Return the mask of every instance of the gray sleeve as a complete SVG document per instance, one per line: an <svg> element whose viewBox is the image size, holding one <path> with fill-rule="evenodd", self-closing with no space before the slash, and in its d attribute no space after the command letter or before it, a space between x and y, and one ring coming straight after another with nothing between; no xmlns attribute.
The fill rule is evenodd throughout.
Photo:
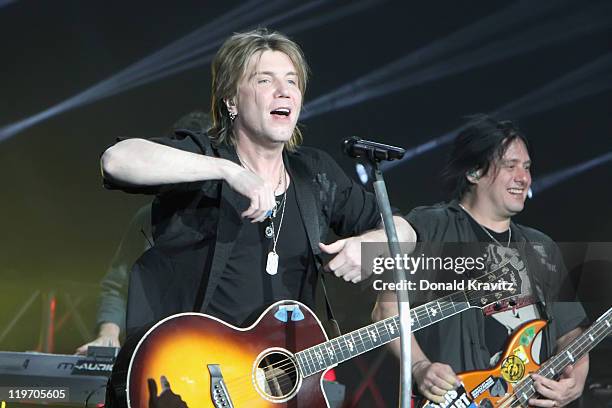
<svg viewBox="0 0 612 408"><path fill-rule="evenodd" d="M127 296L128 272L129 268L127 264L112 265L104 277L100 284L101 290L97 315L97 325L108 322L117 324L123 333L125 326L126 300Z"/></svg>
<svg viewBox="0 0 612 408"><path fill-rule="evenodd" d="M133 264L149 246L149 242L143 233L150 232L151 204L147 204L139 209L132 219L117 249L107 272L100 284L101 288L97 316L97 324L108 322L117 324L123 332L125 325L126 304L129 274Z"/></svg>

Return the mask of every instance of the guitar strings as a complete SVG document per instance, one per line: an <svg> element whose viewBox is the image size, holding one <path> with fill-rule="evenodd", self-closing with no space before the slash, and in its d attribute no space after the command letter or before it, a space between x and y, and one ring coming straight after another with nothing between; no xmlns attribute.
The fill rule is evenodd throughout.
<svg viewBox="0 0 612 408"><path fill-rule="evenodd" d="M280 369L287 368L291 369L290 373L293 373L295 364L293 358L286 358L280 360L277 362L264 367L260 367L266 374L266 370L271 371L274 369ZM510 264L510 259L506 258L505 262L498 264L496 269L486 274L474 279L474 280L478 281L485 280L488 278L492 278L496 271L501 269L503 273L496 277L498 279L509 273L509 269L504 271L503 269L509 262ZM370 351L364 346L367 341L364 341L361 333L364 329L364 328L351 332L351 338L356 345L356 346L361 345L364 349L364 351L353 356L349 353L350 358L363 353L363 352ZM415 316L420 325L420 321L419 317L427 317L429 318L429 324L434 323L429 312L426 307L418 307L413 310ZM452 298L458 295L463 295L470 301L482 296L480 295L474 297L470 297L466 296L468 293L477 292L472 290L462 291L464 292L459 291L452 294L444 297L438 300L438 306L442 312L442 309L439 302L446 298ZM314 360L311 355L311 360L313 367L317 370L307 375L308 376L323 371L329 367L317 368ZM312 349L321 345L319 345L303 350L302 352L294 353L294 354L298 360L297 354L302 353L306 362L309 367L310 365L304 352ZM247 379L246 376L232 380L233 382L249 380L251 376ZM352 334L356 332L359 334L359 341L354 341ZM339 347L340 352L344 355L344 345ZM321 357L317 356L317 360L321 366ZM382 326L385 328L385 332L389 332L388 331L386 324ZM378 329L375 324L367 327L373 327ZM385 344L391 341L390 339L381 344ZM299 367L300 362L297 360L297 364ZM392 337L387 333L386 333L388 337ZM494 278L489 280L492 281L496 279ZM340 345L339 340L336 344ZM452 304L454 309L454 305L450 302L446 302ZM345 339L346 339L346 336L341 336ZM391 318L388 320L392 320L395 318ZM393 322L395 323L397 329L397 323ZM350 346L347 346L349 349L350 351ZM338 363L341 361L337 361L336 365ZM328 350L325 351L329 354ZM419 313L423 314L420 316ZM288 379L291 381L291 378ZM496 293L500 293L499 291ZM333 351L333 344L332 349Z"/></svg>
<svg viewBox="0 0 612 408"><path fill-rule="evenodd" d="M295 373L296 365L293 358L286 358L265 366L261 367L264 371L266 379L276 378L283 386L293 382L291 374ZM307 365L317 370L303 377L308 377L326 369L328 367L321 368L316 366L317 363L311 358L309 362L306 352L314 348L311 347L294 354L299 361L298 354L301 354L306 364L297 362L303 367ZM349 333L341 337L350 335L357 350L361 347L365 351L358 353L361 354L368 350L365 345L367 341L362 339L365 337L358 333L366 328L362 328ZM238 387L252 383L252 375L235 377L225 382L229 389L230 385ZM390 317L375 324L381 324L380 331L390 339L381 344L385 344L391 341L391 333L386 323L392 321L397 321L400 316L396 316ZM345 352L350 356L347 360L357 355L352 355L345 339L344 346L337 340L338 347L337 347L344 357ZM449 312L456 309L452 302L442 302L440 308L443 313ZM283 374L275 374L270 370L277 369L285 370ZM459 294L463 294L463 292L458 292L447 296L448 297ZM352 336L358 332L357 340ZM398 323L394 322L396 327Z"/></svg>
<svg viewBox="0 0 612 408"><path fill-rule="evenodd" d="M508 407L518 407L522 406L521 401L516 398L516 395L522 393L525 387L529 387L529 398L536 393L532 386L533 380L531 377L527 377L526 379L520 382L512 394L499 401L503 404L499 408ZM565 351L572 346L574 348L580 353L589 348L590 344L587 340L589 334L598 336L602 333L597 333L601 328L605 332L606 327L603 327L603 320L599 324L595 324L584 332L581 339L577 343L571 344L559 353L558 353L556 357L562 356ZM276 376L277 381L279 386L283 387L294 383L292 377L286 374ZM563 365L563 361L560 360L561 366L557 368L557 359L553 358L543 365L537 372L540 373L549 368L549 367L552 364L556 373ZM265 376L266 379L275 378L274 373L270 376ZM396 317L385 319L385 321L396 318ZM296 368L292 363L290 368ZM386 332L387 329L386 324L384 327ZM274 366L273 364L263 368ZM365 341L361 343L365 345ZM288 384L285 380L289 380Z"/></svg>
<svg viewBox="0 0 612 408"><path fill-rule="evenodd" d="M590 348L594 347L593 342L588 340L589 335L599 336L607 331L603 325L600 326L596 323L590 328L586 330L578 341L573 344L572 343L551 358L548 362L544 363L536 373L540 374L547 370L552 369L555 373L560 374L567 364L565 364L564 353L568 351L570 348L574 347L578 354L582 354ZM528 377L520 383L515 392L524 392L524 388L528 387L529 397L537 393L533 387L532 388L533 379Z"/></svg>
<svg viewBox="0 0 612 408"><path fill-rule="evenodd" d="M445 299L452 299L460 296L462 300L466 298L470 302L482 296L477 293L480 291L470 290L465 291L460 291L456 292L424 305L412 309L418 323L422 320L429 319L426 325L433 324L434 320L428 310L435 309L431 304L434 302L438 303L438 307L443 314L453 308L454 312L458 312L455 307L454 302L445 301ZM352 342L357 346L353 348L358 349L358 346L362 346L365 350L359 354L369 350L364 346L366 342L361 334L361 332L372 327L376 328L378 332L379 323L397 319L398 315L395 316L361 329L356 330L341 337L345 338L351 335ZM262 369L284 368L285 367L294 365L291 357L263 367ZM505 266L508 262L499 265L497 269L476 279L477 281L484 280L489 277L493 276L495 272ZM327 368L328 367L323 368L317 367L315 361L311 358L312 365L316 370L308 375L312 375ZM347 348L350 352L350 346L344 346L340 345L340 341L337 341L338 347L343 356ZM295 353L295 355L311 350L316 347L322 346L320 344L301 351L302 352ZM385 329L384 335L385 334L390 337L386 323L380 327ZM354 340L353 333L357 333L359 336L358 340ZM496 277L498 278L502 277L510 271L506 271ZM304 359L309 367L311 364L305 356ZM352 356L349 352L349 359L357 355ZM382 343L385 344L391 340L391 339ZM466 302L457 302L461 304ZM334 339L328 341L331 343ZM368 339L369 334L365 337ZM470 293L470 296L465 296ZM476 294L476 297L471 295ZM347 344L346 339L344 344ZM496 292L500 294L500 291ZM369 342L373 344L371 340ZM397 322L396 324L395 323L397 329ZM333 344L332 349L333 351Z"/></svg>
<svg viewBox="0 0 612 408"><path fill-rule="evenodd" d="M286 358L266 366L260 367L264 372L264 376L266 380L276 378L277 382L283 381L283 386L294 382L293 378L298 375L290 375L295 373L295 368L301 364L297 355L301 353L304 357L304 361L306 361L309 367L311 364L308 360L305 352L321 345L312 347L293 354L296 356L297 364L295 363L293 358ZM357 350L359 345L363 347L364 351L352 356L347 350L350 350L350 347L341 345L337 340L340 352L344 355L345 350L351 358L370 350L365 346L366 342L360 332L371 327L379 328L376 326L383 322L393 321L400 317L396 315L370 326L352 332L341 337L346 338L350 333ZM439 309L443 312L450 311L451 307L458 314L453 302L443 301L447 298L451 299L454 297L461 296L468 299L468 302L482 297L482 294L478 294L479 291L472 290L468 290L463 292L459 291L439 299L437 302ZM412 310L419 321L419 313L421 313L421 317L429 317L430 322L429 324L433 323L431 316L427 310L428 303ZM226 384L229 388L229 384L236 385L241 382L245 385L252 382L252 375L247 376L237 377L227 381ZM317 370L305 376L306 377L310 376L329 368L327 367L321 368L316 366L315 360L311 356L312 366ZM380 329L384 329L384 332L390 339L379 345L385 344L392 341L389 328L385 323ZM493 275L494 271L491 272L474 280L482 280ZM274 369L283 370L283 374L273 374ZM360 338L355 341L353 335L356 331ZM501 277L510 271L506 271L498 277ZM317 360L321 366L321 362L318 358ZM496 270L501 269L502 265ZM342 361L337 361L337 364ZM395 323L397 329L397 323Z"/></svg>
<svg viewBox="0 0 612 408"><path fill-rule="evenodd" d="M456 309L453 302L444 302L444 299L451 299L458 296L466 297L470 300L474 300L482 296L478 295L478 291L469 290L464 292L459 291L441 298L437 301L439 309L443 312L449 311L452 307L456 313ZM278 362L261 367L266 373L266 369L269 373L273 369L291 368L287 372L292 374L295 369L295 365L292 358L287 358L278 361ZM369 350L365 347L366 342L360 332L366 328L362 328L353 332L349 333L357 349L361 346L365 350L359 354ZM429 317L431 325L432 321L431 316L427 309L426 304L413 309L413 311L418 321L420 321L419 316L422 318ZM305 352L312 349L314 347L311 347L295 354L303 353L304 360L310 368L311 364L317 370L307 375L311 375L324 370L328 367L321 368L316 366L315 360L311 358L311 362L309 362ZM250 382L252 376L245 377L232 379L225 384L231 382L234 384L239 381L244 381L246 380ZM338 340L336 344L340 345L339 349L343 356L345 351L350 350L350 346L342 346ZM391 338L386 323L380 329L384 328L384 334ZM495 271L493 271L475 280L482 280L490 276L492 276ZM389 320L394 320L398 318L398 316L394 316L377 323L385 322ZM355 341L353 335L356 331L359 336L358 340ZM508 270L499 276L500 277L508 273ZM291 378L287 375L286 376L291 382ZM504 265L501 265L497 270L501 268ZM345 338L349 335L341 336ZM472 295L476 292L476 296ZM386 344L389 340L382 344ZM321 365L320 361L317 359L320 365ZM272 373L272 377L276 376ZM470 294L470 297L465 295ZM376 327L376 324L372 325ZM351 354L347 353L352 357ZM345 339L345 344L347 343ZM298 365L300 364L298 360ZM321 345L317 345L316 347Z"/></svg>
<svg viewBox="0 0 612 408"><path fill-rule="evenodd" d="M358 349L360 346L365 349L365 345L368 341L363 339L364 337L359 332L372 327L378 324L379 333L381 332L390 338L387 342L392 341L391 337L392 335L386 323L398 319L398 315L390 317L365 328L358 329L340 337L344 338L349 336L353 339L352 342L355 346L354 349ZM336 343L339 345L335 347L344 356L345 353L352 357L350 347L345 339L343 346L340 342L340 338L330 340L330 342L337 339ZM456 309L451 302L439 302L442 313L445 313ZM293 361L288 358L266 366L262 367L263 369L276 368L283 368L282 364L288 361ZM304 360L309 365L316 367L316 363L311 359L310 363L304 353L312 349L313 347L294 353L304 355ZM357 340L353 335L357 334ZM310 374L311 375L319 371L317 371ZM417 309L413 309L414 312ZM370 337L366 337L367 340Z"/></svg>
<svg viewBox="0 0 612 408"><path fill-rule="evenodd" d="M560 369L565 368L563 359L559 359L571 346L575 346L579 355L590 348L594 347L593 341L588 341L590 335L597 337L601 336L609 327L605 327L603 323L608 318L606 318L594 324L582 334L580 339L574 344L571 343L542 365L536 372L538 374L542 373L546 370L552 368L555 373L559 373ZM527 400L537 393L533 385L534 380L530 375L519 382L511 394L501 399L499 408L509 408L522 407L522 403L516 396L523 394ZM548 367L552 365L554 367Z"/></svg>
<svg viewBox="0 0 612 408"><path fill-rule="evenodd" d="M587 339L589 335L593 335L597 337L606 332L605 327L603 327L603 320L594 324L582 334L580 339L576 343L571 343L541 366L536 373L541 373L550 368L552 364L554 372L559 373L564 364L563 360L558 362L561 364L557 367L557 362L569 348L576 348L579 354L595 346L592 341L587 343ZM521 394L527 400L538 392L532 387L533 379L529 376L519 382L512 393L500 399L497 403L499 403L498 408L508 408L523 407L523 402L516 396ZM601 328L605 329L599 332ZM527 392L524 391L527 386Z"/></svg>

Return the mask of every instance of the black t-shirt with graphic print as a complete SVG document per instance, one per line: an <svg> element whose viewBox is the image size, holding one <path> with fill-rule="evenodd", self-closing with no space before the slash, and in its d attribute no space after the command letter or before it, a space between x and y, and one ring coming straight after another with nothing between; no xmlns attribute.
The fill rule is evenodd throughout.
<svg viewBox="0 0 612 408"><path fill-rule="evenodd" d="M521 320L520 308L529 305L533 303L533 298L530 293L521 293L509 300L509 304L514 306L509 310L500 303L496 304L491 307L485 309L484 329L485 337L485 345L492 356L503 350L512 328L502 324L495 315L499 313L512 313L516 319ZM510 230L499 233L483 226L479 224L468 214L468 218L473 230L482 246L482 250L488 266L496 260L491 259L491 253L495 246L513 249L515 252L516 237L512 237ZM522 275L523 280L529 279L526 275Z"/></svg>

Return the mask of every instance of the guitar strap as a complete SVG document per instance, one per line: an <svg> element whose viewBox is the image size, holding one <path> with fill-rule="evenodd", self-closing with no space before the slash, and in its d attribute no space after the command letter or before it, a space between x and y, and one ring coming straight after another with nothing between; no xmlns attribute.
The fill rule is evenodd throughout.
<svg viewBox="0 0 612 408"><path fill-rule="evenodd" d="M206 130L178 129L174 132L179 133L195 134L194 140L199 146L202 151L207 155L217 157L221 157L216 144L212 143L208 135ZM204 300L206 292L206 289L209 283L209 274L203 272L198 286L198 290L196 294L193 309L196 312L204 312ZM214 246L211 246L210 251L207 257L208 261L204 268L204 270L210 271L213 258ZM190 205L190 209L194 209L199 204L200 200L204 194L201 189L198 193L197 199L194 199Z"/></svg>
<svg viewBox="0 0 612 408"><path fill-rule="evenodd" d="M298 195L298 205L301 211L311 249L311 253L317 274L318 274L325 303L327 318L330 324L330 329L333 337L341 336L341 332L333 311L327 292L324 275L323 264L320 257L321 252L318 245L321 238L319 219L318 215L319 211L315 199L318 195L312 180L313 175L312 172L304 162L296 157L288 167L295 182L294 186Z"/></svg>
<svg viewBox="0 0 612 408"><path fill-rule="evenodd" d="M300 155L291 160L284 154L284 159L292 178L296 181L294 184L298 198L298 204L307 233L316 272L319 276L322 291L325 302L326 312L332 336L336 337L342 334L336 319L327 293L322 262L320 258L320 250L318 246L320 238L320 227L318 213L319 213L315 198L318 192L313 186L312 177L312 169L317 168L313 165L309 168L300 158L306 159L305 155ZM217 157L221 157L218 146L204 133L201 137L194 138L200 143L200 148L204 151ZM207 276L204 274L200 283L199 288L194 304L194 310L198 311L205 307L205 296L206 288L210 283ZM208 256L211 261L213 256ZM207 265L208 270L212 265ZM196 203L200 200L193 200Z"/></svg>
<svg viewBox="0 0 612 408"><path fill-rule="evenodd" d="M544 291L545 284L540 272L545 267L538 261L540 257L533 246L534 243L529 241L527 236L521 226L512 223L510 227L514 226L518 236L522 251L521 255L524 257L528 270L527 274L531 285L532 290L537 300L536 306L541 315L541 318L547 321L548 323L543 332L543 339L542 343L545 352L549 357L554 349L555 341L552 337L550 326L554 317L551 312L551 294Z"/></svg>
<svg viewBox="0 0 612 408"><path fill-rule="evenodd" d="M342 335L339 325L335 317L327 294L324 276L325 271L322 271L320 265L321 263L319 261L319 266L317 267L320 278L321 285L322 291L325 301L326 308L328 320L330 324L330 328L332 332L332 337L338 337Z"/></svg>

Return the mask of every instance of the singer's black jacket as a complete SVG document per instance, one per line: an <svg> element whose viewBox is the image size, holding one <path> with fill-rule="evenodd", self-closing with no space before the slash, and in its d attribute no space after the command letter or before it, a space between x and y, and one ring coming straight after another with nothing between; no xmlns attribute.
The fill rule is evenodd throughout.
<svg viewBox="0 0 612 408"><path fill-rule="evenodd" d="M248 199L235 192L226 182L218 180L149 187L122 185L111 179L105 179L105 187L133 193L156 194L152 212L152 221L155 246L147 251L135 264L130 275L126 328L128 336L134 330L173 314L188 311L205 311L224 269L243 221L240 215L249 205ZM325 242L330 229L340 237L354 236L377 227L380 221L380 216L374 195L349 178L328 154L313 148L299 147L296 152L284 152L284 161L296 191L299 210L308 236L312 258L311 267L316 267L316 257L320 252L318 242ZM207 135L179 129L174 137L157 138L152 141L190 152L215 156L240 163L233 146L213 144ZM312 287L310 299L299 299L308 304L314 299L315 281Z"/></svg>

